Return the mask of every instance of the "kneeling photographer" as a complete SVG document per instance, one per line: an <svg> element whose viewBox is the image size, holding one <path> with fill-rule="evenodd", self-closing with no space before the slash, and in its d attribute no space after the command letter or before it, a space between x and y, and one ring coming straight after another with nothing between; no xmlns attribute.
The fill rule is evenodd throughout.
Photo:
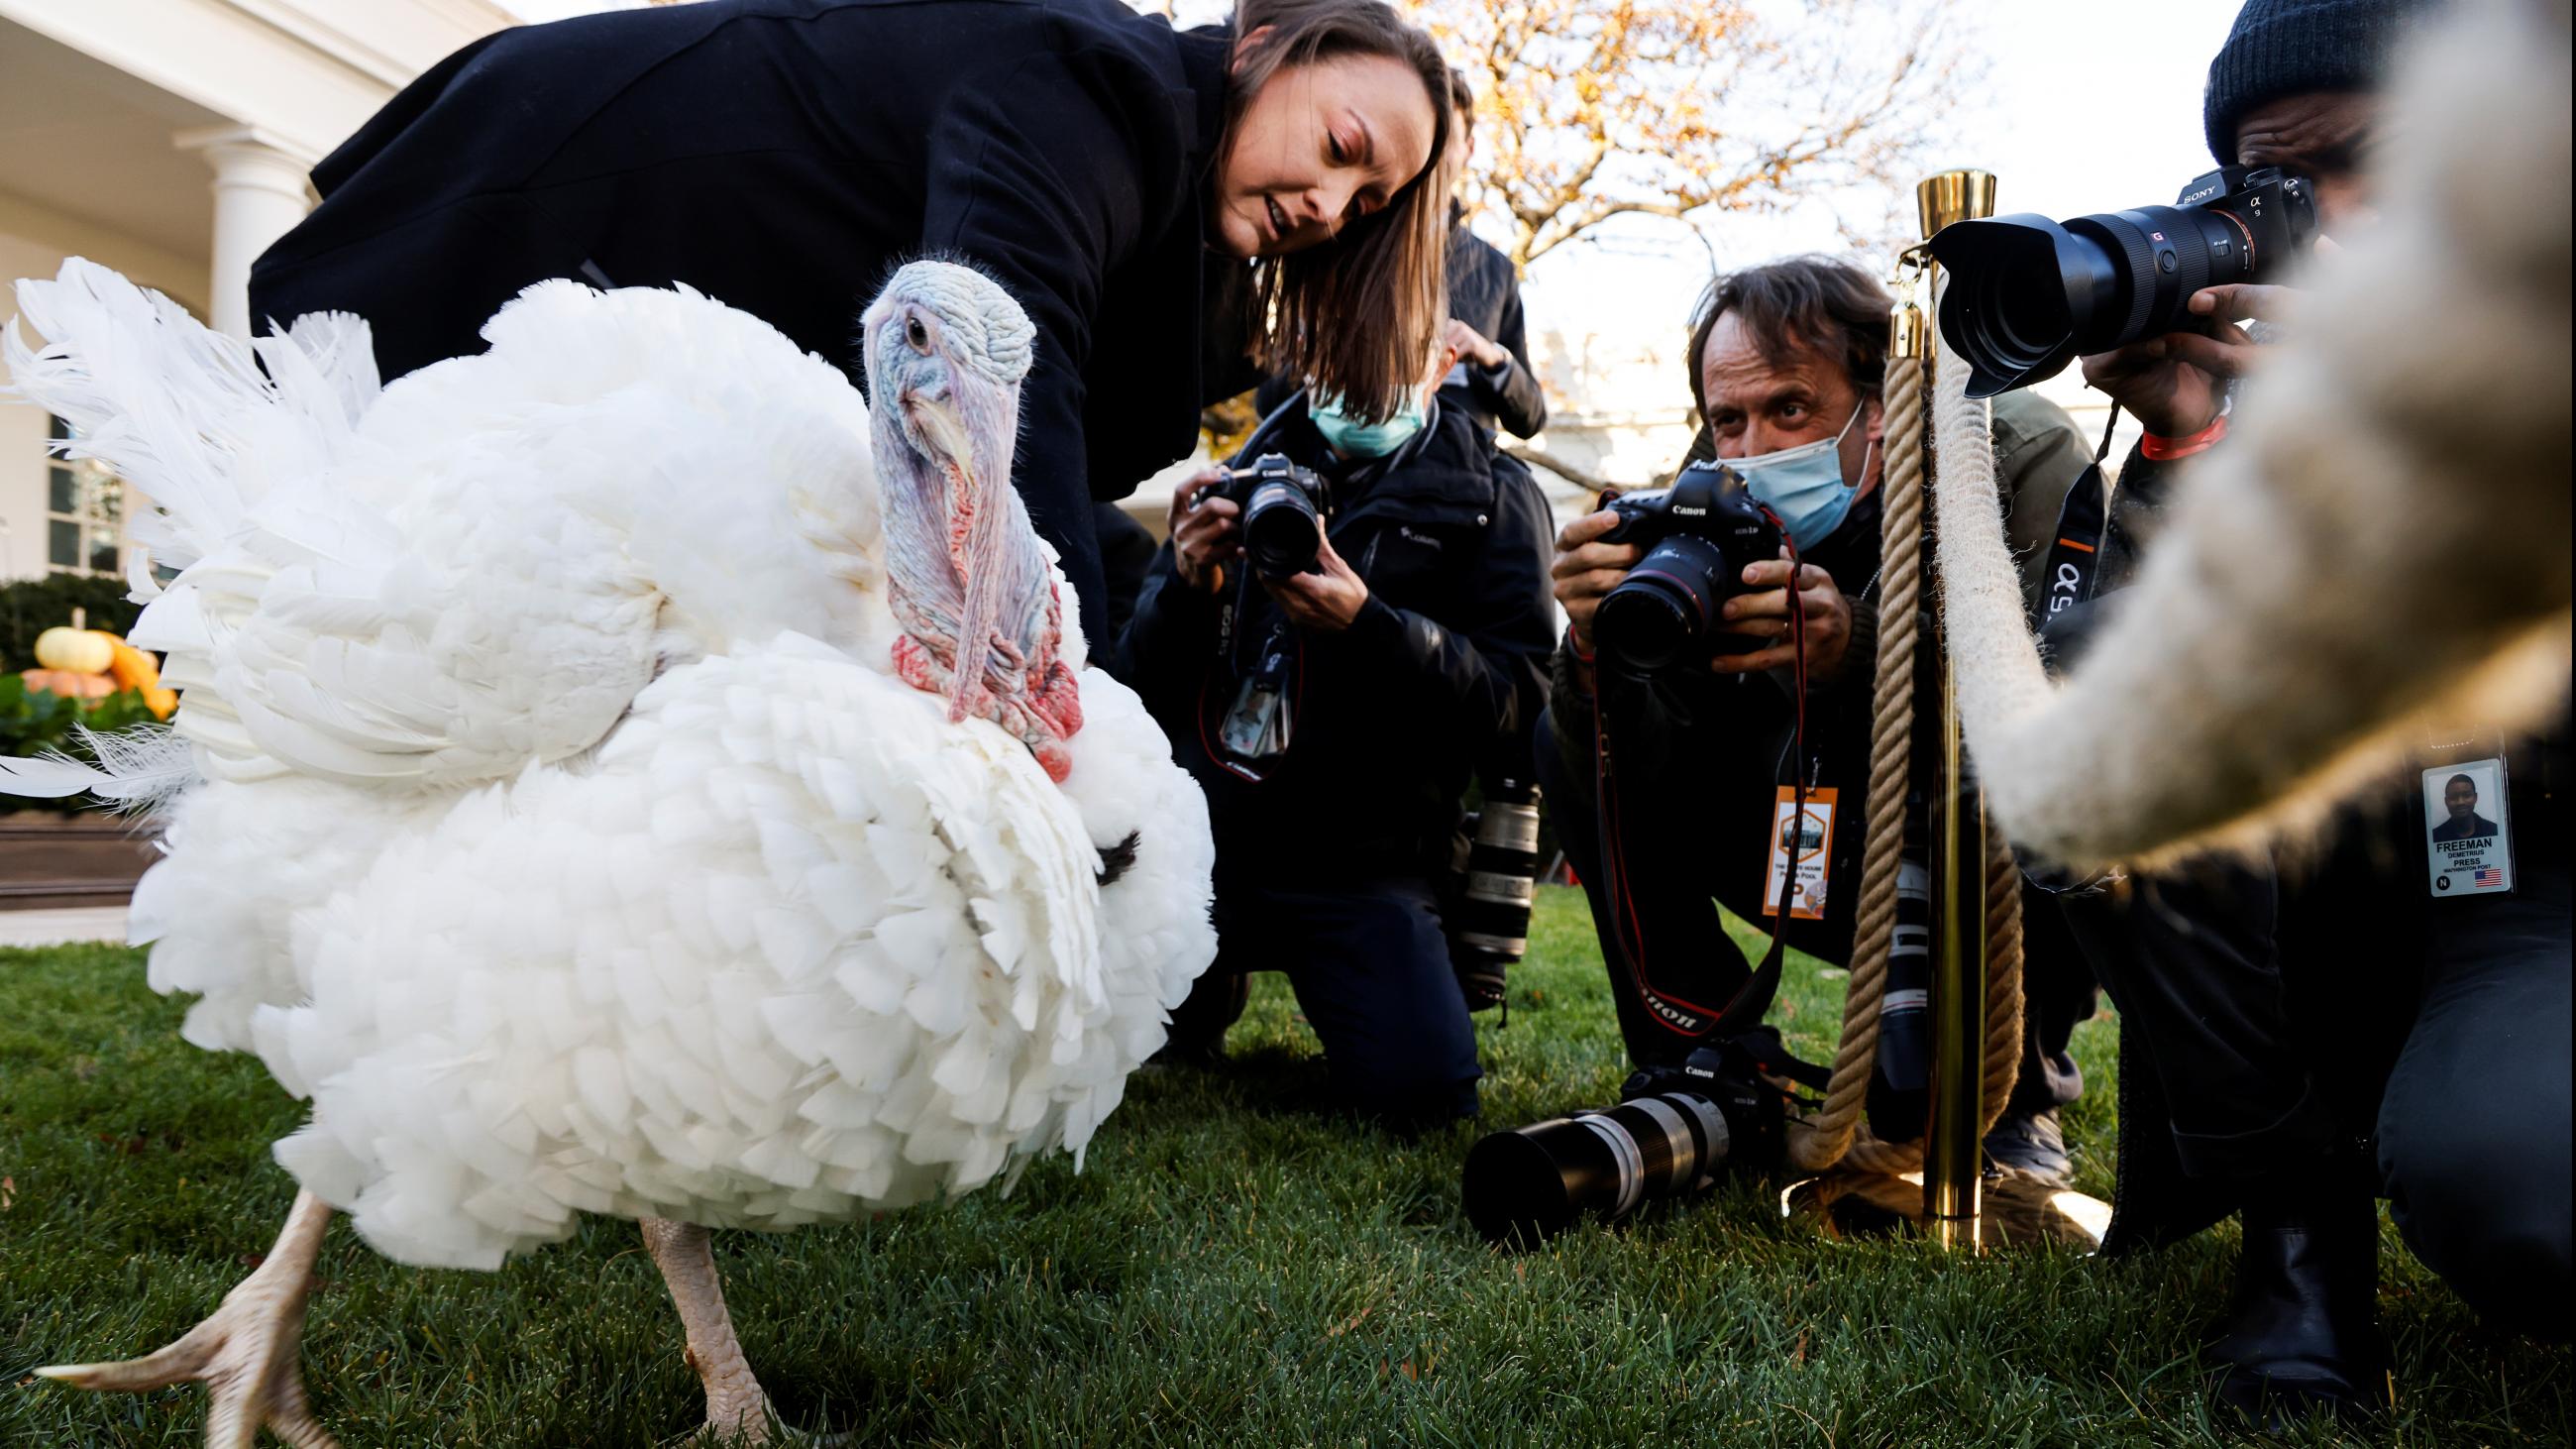
<svg viewBox="0 0 2576 1449"><path fill-rule="evenodd" d="M2234 1211L2243 1229L2232 1307L2207 1353L2221 1400L2269 1422L2315 1407L2366 1413L2389 1403L2391 1356L2375 1325L2379 1230L2373 1195L2385 1195L2413 1251L2493 1324L2560 1338L2571 1332L2569 842L2557 791L2574 766L2564 715L2539 738L2509 738L2477 718L2455 720L2415 741L2410 766L2325 824L2315 845L2066 883L2065 909L2122 1015L2121 1182L2106 1253L2173 1241ZM2239 378L2260 407L2263 343L2298 321L2298 295L2278 284L2288 265L2331 237L2361 238L2374 223L2368 158L2388 126L2376 89L2412 6L2399 0L2250 0L2208 73L2204 128L2222 169L2187 187L2175 206L2050 222L2034 216L1965 223L1933 246L1955 277L1942 325L1991 388L2044 377L2080 351L2086 378L2139 418L2147 433L2119 477L2123 506L2100 541L2100 596L2051 620L2050 652L2072 659L2115 610L2171 483L2226 441ZM2374 580L2398 609L2440 609L2439 579ZM2074 267L2027 265L2064 236ZM2113 315L2097 277L2140 301ZM2295 518L2254 521L2298 548Z"/></svg>
<svg viewBox="0 0 2576 1449"><path fill-rule="evenodd" d="M1571 522L1558 537L1553 588L1570 617L1538 743L1540 781L1565 848L1590 898L1623 1035L1635 1066L1671 1066L1708 1041L1716 1014L1750 975L1745 957L1720 926L1718 903L1759 927L1777 919L1790 788L1802 778L1812 799L1785 925L1788 944L1834 962L1849 960L1866 812L1880 557L1881 395L1891 297L1866 270L1835 258L1785 259L1717 278L1699 303L1691 337L1692 386L1711 452L1784 527L1797 555L1795 586L1773 539L1755 560L1706 577L1706 599L1653 603L1674 569L1639 544L1702 531L1678 487L1651 528L1620 522L1644 495ZM2044 896L2027 914L2029 1023L2020 1082L1986 1146L1997 1162L2062 1182L2068 1168L2055 1110L2081 1090L2067 1040L2093 1007L2091 982ZM2019 393L1995 410L1999 473L2014 490L2012 534L2036 602L2048 532L2089 451L2069 419L2047 402ZM1922 874L1908 871L1872 1112L1882 1136L1919 1134L1924 1092ZM1803 614L1803 663L1790 630L1792 602Z"/></svg>
<svg viewBox="0 0 2576 1449"><path fill-rule="evenodd" d="M1263 421L1231 464L1186 481L1173 497L1170 538L1157 556L1120 647L1126 672L1208 796L1216 844L1217 961L1174 1015L1166 1059L1213 1061L1242 1006L1247 972L1283 970L1321 1043L1337 1104L1403 1127L1475 1115L1479 1069L1468 1010L1443 928L1438 884L1471 772L1514 773L1541 700L1553 622L1546 573L1549 509L1526 469L1492 449L1475 421L1434 395L1456 358L1445 344L1434 349L1412 407L1385 422L1355 420L1330 400L1296 394Z"/></svg>

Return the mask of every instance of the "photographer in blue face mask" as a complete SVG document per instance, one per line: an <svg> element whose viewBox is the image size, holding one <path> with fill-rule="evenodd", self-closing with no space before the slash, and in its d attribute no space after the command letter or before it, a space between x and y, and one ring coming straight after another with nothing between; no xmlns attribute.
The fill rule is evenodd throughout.
<svg viewBox="0 0 2576 1449"><path fill-rule="evenodd" d="M1251 971L1284 971L1324 1049L1332 1106L1410 1127L1475 1114L1478 1067L1467 1002L1452 966L1437 882L1470 773L1507 761L1526 780L1529 733L1542 700L1554 621L1546 578L1549 508L1526 468L1493 450L1477 421L1436 394L1458 356L1445 342L1426 358L1422 384L1392 416L1368 419L1331 396L1297 391L1273 409L1226 467L1212 468L1177 489L1168 530L1120 643L1122 668L1207 794L1217 849L1215 910L1221 954L1176 1012L1164 1058L1216 1068ZM1313 548L1307 569L1281 568L1264 519ZM1321 535L1296 521L1292 492L1316 512Z"/></svg>
<svg viewBox="0 0 2576 1449"><path fill-rule="evenodd" d="M1617 516L1604 510L1573 521L1559 533L1553 565L1554 593L1569 617L1537 746L1540 783L1566 852L1590 894L1624 1037L1638 1066L1675 1064L1698 1044L1751 968L1719 925L1718 904L1767 931L1779 843L1786 788L1802 776L1816 802L1786 934L1791 945L1834 962L1849 959L1859 879L1878 617L1885 350L1890 297L1869 272L1850 262L1810 256L1754 267L1715 279L1691 320L1691 391L1704 427L1689 460L1713 458L1738 472L1797 554L1743 566L1740 591L1701 632L1752 643L1709 648L1641 674L1618 666L1635 652L1594 636L1602 601L1640 561L1637 543L1604 541ZM2051 901L2039 896L2028 911L2027 1052L2013 1099L1987 1145L1998 1162L2057 1179L2068 1169L2055 1114L2081 1087L2066 1046L2074 1024L2092 1012L2093 987ZM2034 606L2059 508L2092 451L2061 410L2024 392L1996 400L1999 475L2015 493L2010 527ZM1920 1133L1924 1065L1893 1021L1885 1024L1872 1127L1891 1140ZM1791 608L1804 614L1804 700L1790 636ZM1903 1003L1904 951L1891 963L1890 1000ZM1803 702L1805 752L1793 748Z"/></svg>

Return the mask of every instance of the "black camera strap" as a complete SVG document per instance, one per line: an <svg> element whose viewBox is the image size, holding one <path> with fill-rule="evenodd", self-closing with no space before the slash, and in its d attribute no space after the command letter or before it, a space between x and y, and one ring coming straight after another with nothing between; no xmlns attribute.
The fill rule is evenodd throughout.
<svg viewBox="0 0 2576 1449"><path fill-rule="evenodd" d="M2046 588L2042 619L2076 605L2091 601L2098 585L2100 550L2107 533L2109 487L2104 468L2120 409L2114 402L2093 461L2075 481L2065 497L2046 560Z"/></svg>

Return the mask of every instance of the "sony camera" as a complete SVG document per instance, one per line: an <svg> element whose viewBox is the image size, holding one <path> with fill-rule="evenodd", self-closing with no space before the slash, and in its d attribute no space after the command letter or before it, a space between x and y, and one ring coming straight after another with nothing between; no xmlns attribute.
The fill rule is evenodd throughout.
<svg viewBox="0 0 2576 1449"><path fill-rule="evenodd" d="M1488 1135L1472 1147L1464 1165L1462 1200L1471 1223L1489 1241L1529 1248L1570 1226L1587 1212L1607 1222L1621 1219L1651 1200L1692 1195L1710 1186L1727 1162L1763 1170L1784 1160L1787 1089L1776 1083L1792 1073L1821 1082L1819 1070L1790 1058L1775 1028L1758 1026L1695 1049L1680 1065L1642 1069L1627 1078L1619 1103Z"/></svg>
<svg viewBox="0 0 2576 1449"><path fill-rule="evenodd" d="M1741 575L1749 564L1779 557L1782 533L1748 493L1742 477L1719 462L1688 465L1668 488L1617 496L1606 505L1621 517L1601 540L1647 545L1642 558L1599 603L1592 628L1600 656L1624 673L1642 675L1717 655L1753 652L1769 641L1721 632L1718 627L1725 602L1749 590Z"/></svg>
<svg viewBox="0 0 2576 1449"><path fill-rule="evenodd" d="M1930 251L1952 274L1938 311L1942 334L1971 365L1970 398L1984 398L2051 377L2076 356L2099 353L2178 329L2190 295L2212 285L2267 282L2311 250L2317 231L2315 200L2309 181L2279 168L2225 167L2197 178L2172 205L2077 217L2060 224L2033 213L1954 222L1930 240Z"/></svg>
<svg viewBox="0 0 2576 1449"><path fill-rule="evenodd" d="M1210 487L1207 495L1229 499L1238 506L1245 551L1255 572L1273 580L1316 570L1327 505L1325 486L1317 475L1276 452L1260 454L1249 466L1229 468L1223 481Z"/></svg>

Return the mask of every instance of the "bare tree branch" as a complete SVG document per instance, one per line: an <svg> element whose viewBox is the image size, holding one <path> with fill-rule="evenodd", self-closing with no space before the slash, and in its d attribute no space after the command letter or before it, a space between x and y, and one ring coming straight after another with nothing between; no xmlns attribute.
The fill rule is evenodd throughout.
<svg viewBox="0 0 2576 1449"><path fill-rule="evenodd" d="M1776 214L1809 199L1860 193L1902 195L1955 96L1963 58L1946 22L1963 0L1807 0L1793 11L1748 0L1408 0L1407 9L1467 63L1479 89L1479 145L1463 187L1472 208L1509 220L1508 254L1520 269L1619 216L1657 216L1703 227L1715 216Z"/></svg>

